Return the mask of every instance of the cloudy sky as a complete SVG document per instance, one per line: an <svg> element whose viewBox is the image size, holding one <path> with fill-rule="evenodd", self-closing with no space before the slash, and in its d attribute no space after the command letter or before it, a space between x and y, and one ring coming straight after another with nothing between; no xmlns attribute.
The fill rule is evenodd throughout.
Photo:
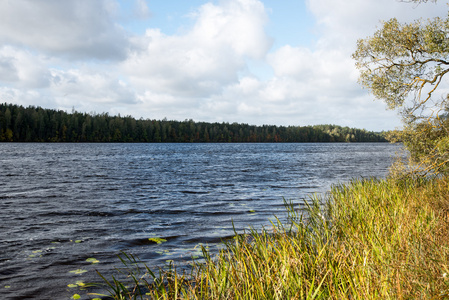
<svg viewBox="0 0 449 300"><path fill-rule="evenodd" d="M0 0L0 102L64 110L129 115L140 118L180 120L191 119L197 121L281 125L299 125L334 124L378 131L392 129L400 125L400 120L396 113L385 109L384 103L376 100L357 84L358 73L351 58L357 39L371 35L382 21L395 16L401 21L447 15L447 1L419 5L390 0L137 0Z"/></svg>

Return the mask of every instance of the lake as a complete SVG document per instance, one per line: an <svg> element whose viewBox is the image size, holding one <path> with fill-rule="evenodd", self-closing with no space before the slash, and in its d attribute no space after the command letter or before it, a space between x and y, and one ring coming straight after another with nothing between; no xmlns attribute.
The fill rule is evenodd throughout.
<svg viewBox="0 0 449 300"><path fill-rule="evenodd" d="M67 286L78 282L102 282L95 269L107 276L112 274L112 267L121 265L117 256L122 250L135 255L151 267L162 267L170 261L183 265L199 254L199 244L208 245L213 252L222 239L229 238L234 234L233 225L238 233L251 226L258 229L270 225L277 215L283 221L286 217L284 199L299 205L308 199L309 193L324 193L334 184L362 177L384 177L400 146L386 143L304 144L52 144L40 143L32 144L2 143L0 147L0 299L69 299L75 292L87 299L84 292ZM168 241L159 245L148 238L162 238ZM88 258L94 258L100 262L93 264Z"/></svg>

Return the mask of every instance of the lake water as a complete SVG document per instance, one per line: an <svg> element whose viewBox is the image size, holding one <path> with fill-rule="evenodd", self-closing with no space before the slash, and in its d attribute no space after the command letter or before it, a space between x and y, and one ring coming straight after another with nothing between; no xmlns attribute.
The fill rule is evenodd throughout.
<svg viewBox="0 0 449 300"><path fill-rule="evenodd" d="M170 259L181 265L199 253L199 244L210 245L212 251L222 239L233 235L232 221L238 233L251 226L257 229L270 225L275 215L285 219L284 199L301 204L309 193L324 192L333 184L347 181L355 177L383 177L400 146L385 143L369 144L183 144L0 144L0 299L69 299L75 292L86 298L86 292L67 286L80 280L86 282L102 282L94 270L110 275L114 266L120 266L118 255L122 251L130 252L152 267L163 267ZM160 245L150 241L153 236L168 240ZM100 263L86 262L87 258L96 258ZM87 271L81 274L71 272L79 269Z"/></svg>

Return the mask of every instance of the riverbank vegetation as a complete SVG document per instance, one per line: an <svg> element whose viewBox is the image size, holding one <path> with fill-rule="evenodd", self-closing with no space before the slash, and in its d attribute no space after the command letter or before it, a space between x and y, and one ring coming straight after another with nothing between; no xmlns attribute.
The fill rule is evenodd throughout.
<svg viewBox="0 0 449 300"><path fill-rule="evenodd" d="M106 113L100 114L89 114L73 111L69 113L59 110L44 109L40 107L26 107L10 104L0 104L0 142L360 142L387 142L383 133L375 133L360 129L330 125L300 126L278 126L270 125L258 126L234 123L217 123L195 122L193 120L177 121L164 120L136 119L130 116L110 116Z"/></svg>
<svg viewBox="0 0 449 300"><path fill-rule="evenodd" d="M190 273L177 272L175 267L157 272L141 266L129 256L123 257L128 269L130 282L120 281L104 278L109 284L110 296L116 299L445 299L449 298L449 207L449 178L443 177L431 179L416 179L356 180L348 184L335 186L323 200L315 196L303 215L290 207L290 223L284 224L278 223L261 231L251 231L244 234L236 235L235 239L226 243L226 248L214 256L203 250L205 262L194 264Z"/></svg>

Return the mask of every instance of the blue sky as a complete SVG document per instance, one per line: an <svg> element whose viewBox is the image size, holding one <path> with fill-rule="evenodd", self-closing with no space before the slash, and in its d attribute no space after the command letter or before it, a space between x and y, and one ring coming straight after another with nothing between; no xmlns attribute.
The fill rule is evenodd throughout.
<svg viewBox="0 0 449 300"><path fill-rule="evenodd" d="M382 20L396 17L404 23L420 18L446 17L448 8L445 1L417 5L394 0L196 0L185 1L141 0L83 0L71 1L49 0L5 0L0 2L0 101L4 102L70 111L74 108L78 111L130 115L138 118L186 120L213 122L234 122L254 124L291 125L335 124L378 131L393 129L400 126L400 118L358 85L358 73L351 58L357 39L372 35Z"/></svg>
<svg viewBox="0 0 449 300"><path fill-rule="evenodd" d="M266 8L269 19L266 29L267 34L276 38L273 48L277 48L285 44L289 44L309 46L314 38L312 33L314 24L313 16L307 8L305 1L293 0L268 0L262 2ZM144 33L146 28L160 28L164 33L169 35L176 34L180 28L189 23L189 12L195 11L199 7L207 3L218 3L218 1L197 0L181 1L151 0L146 2L149 8L151 6L150 18L145 20L139 19L130 20L124 25L129 30L140 34ZM119 0L120 6L131 15L136 8L136 2Z"/></svg>

